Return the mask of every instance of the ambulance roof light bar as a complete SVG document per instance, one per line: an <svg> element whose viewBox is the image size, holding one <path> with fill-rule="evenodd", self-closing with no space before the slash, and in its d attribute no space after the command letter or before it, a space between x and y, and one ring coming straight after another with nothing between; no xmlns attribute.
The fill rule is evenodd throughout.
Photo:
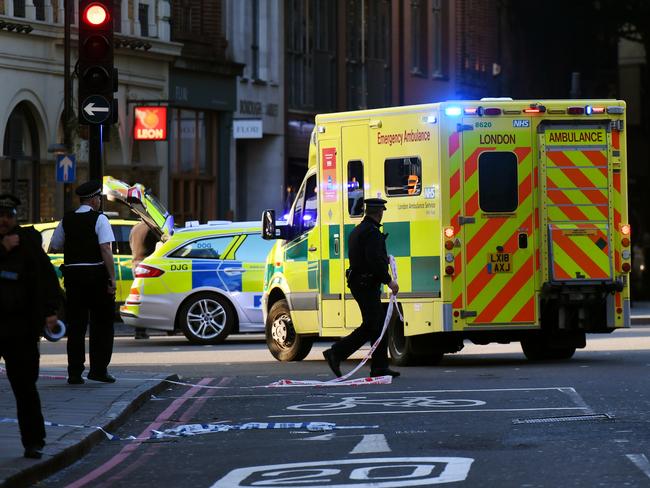
<svg viewBox="0 0 650 488"><path fill-rule="evenodd" d="M621 106L608 106L607 109L607 113L610 114L623 114L625 109Z"/></svg>
<svg viewBox="0 0 650 488"><path fill-rule="evenodd" d="M445 115L452 117L459 116L463 113L461 107L457 106L449 106L445 108Z"/></svg>
<svg viewBox="0 0 650 488"><path fill-rule="evenodd" d="M524 109L523 112L529 114L541 113L545 113L547 108L543 105L535 103L534 103L529 106L529 107Z"/></svg>

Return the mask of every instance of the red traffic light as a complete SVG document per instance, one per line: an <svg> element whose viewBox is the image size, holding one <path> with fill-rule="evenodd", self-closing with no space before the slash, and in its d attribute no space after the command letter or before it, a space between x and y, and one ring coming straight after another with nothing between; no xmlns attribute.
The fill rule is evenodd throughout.
<svg viewBox="0 0 650 488"><path fill-rule="evenodd" d="M110 20L110 16L106 6L98 3L95 3L88 5L83 14L83 19L85 23L91 26L97 27L102 26Z"/></svg>

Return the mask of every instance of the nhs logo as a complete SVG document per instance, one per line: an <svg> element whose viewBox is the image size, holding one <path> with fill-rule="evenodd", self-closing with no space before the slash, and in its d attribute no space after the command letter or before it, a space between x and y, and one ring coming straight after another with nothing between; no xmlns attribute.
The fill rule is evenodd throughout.
<svg viewBox="0 0 650 488"><path fill-rule="evenodd" d="M512 124L514 128L526 128L530 127L530 120L526 119L516 119L512 121Z"/></svg>

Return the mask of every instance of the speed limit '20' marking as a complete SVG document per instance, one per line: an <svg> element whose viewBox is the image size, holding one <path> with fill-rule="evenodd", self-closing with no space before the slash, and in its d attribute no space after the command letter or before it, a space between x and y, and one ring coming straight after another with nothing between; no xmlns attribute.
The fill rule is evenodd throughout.
<svg viewBox="0 0 650 488"><path fill-rule="evenodd" d="M382 488L415 487L462 481L466 479L473 459L461 457L398 457L396 458L373 458L349 460L338 460L283 464L239 468L232 471L212 485L212 488L241 488L262 487L285 488L312 488L316 486L326 488Z"/></svg>

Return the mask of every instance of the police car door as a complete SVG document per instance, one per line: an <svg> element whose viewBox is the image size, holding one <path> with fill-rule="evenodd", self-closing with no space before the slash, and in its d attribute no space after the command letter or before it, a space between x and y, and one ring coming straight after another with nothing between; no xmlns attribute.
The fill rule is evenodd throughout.
<svg viewBox="0 0 650 488"><path fill-rule="evenodd" d="M492 117L464 117L462 139L463 161L462 170L463 208L460 219L464 261L463 276L465 285L463 318L468 326L478 325L535 323L536 313L534 278L536 266L534 252L534 166L531 148L531 124L529 118Z"/></svg>

